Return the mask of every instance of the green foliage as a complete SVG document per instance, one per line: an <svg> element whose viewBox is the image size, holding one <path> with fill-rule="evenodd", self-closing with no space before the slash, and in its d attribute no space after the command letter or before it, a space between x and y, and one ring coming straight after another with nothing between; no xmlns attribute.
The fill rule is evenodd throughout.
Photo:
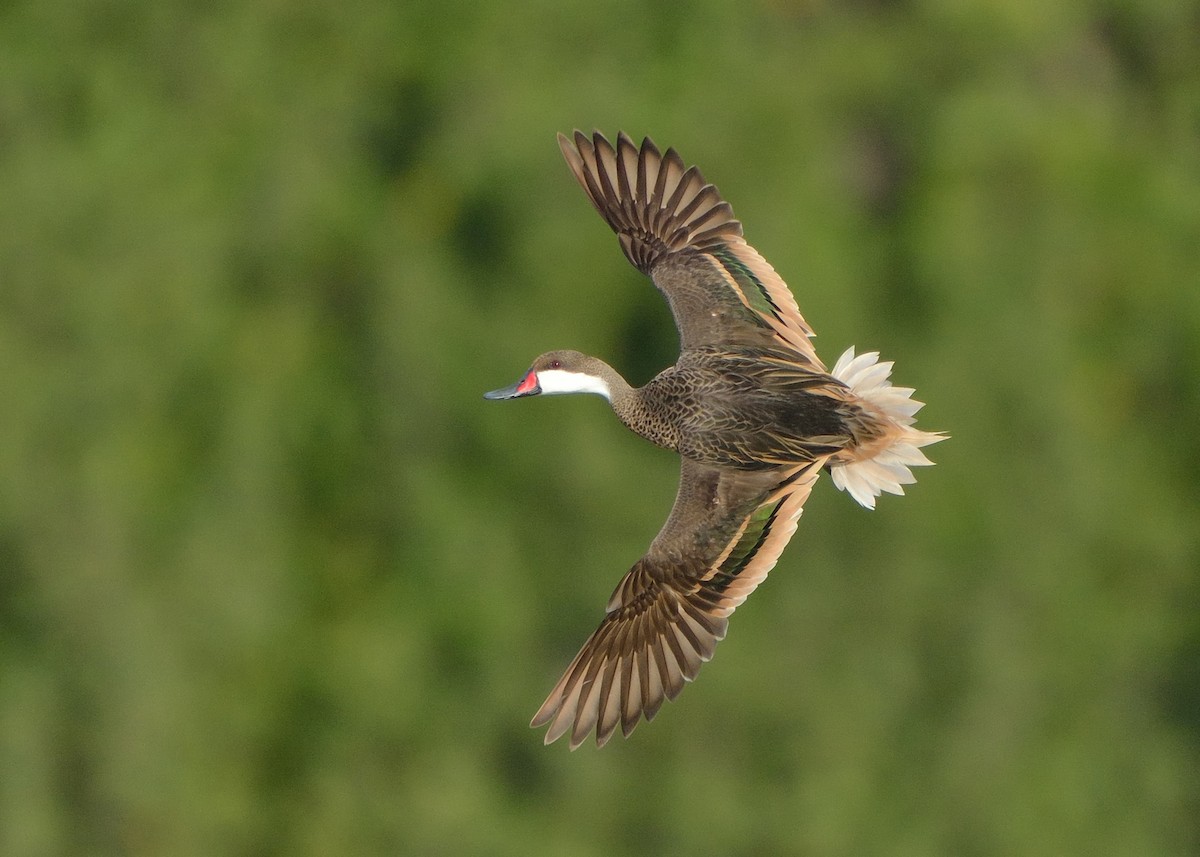
<svg viewBox="0 0 1200 857"><path fill-rule="evenodd" d="M671 4L518 3L49 3L0 5L0 854L430 854L1178 855L1200 847L1200 445L1200 11L1194 2L784 2ZM544 746L525 724L671 506L676 460L625 432L597 399L486 403L480 393L514 380L539 351L566 346L602 355L639 383L672 358L675 341L667 309L622 255L562 165L552 134L575 127L650 136L700 165L732 203L751 240L791 284L829 362L848 344L881 349L928 405L921 425L953 434L908 496L867 514L822 480L779 568L737 615L713 665L651 725L599 752Z"/></svg>

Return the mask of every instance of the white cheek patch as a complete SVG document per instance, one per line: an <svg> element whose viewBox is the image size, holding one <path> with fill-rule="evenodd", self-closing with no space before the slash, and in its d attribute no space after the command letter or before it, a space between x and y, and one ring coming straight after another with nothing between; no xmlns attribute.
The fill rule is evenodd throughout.
<svg viewBox="0 0 1200 857"><path fill-rule="evenodd" d="M538 384L543 394L593 393L602 396L607 400L611 400L611 392L607 384L600 378L584 373L580 373L561 370L545 370L537 373Z"/></svg>

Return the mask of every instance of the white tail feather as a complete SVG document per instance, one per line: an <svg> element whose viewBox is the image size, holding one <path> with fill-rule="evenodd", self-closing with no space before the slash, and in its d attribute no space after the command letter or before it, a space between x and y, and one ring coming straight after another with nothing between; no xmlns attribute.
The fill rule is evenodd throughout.
<svg viewBox="0 0 1200 857"><path fill-rule="evenodd" d="M839 358L831 374L844 383L857 395L879 408L900 430L895 440L887 447L869 459L831 465L831 477L836 487L847 492L865 508L875 508L875 498L884 492L900 495L904 493L902 486L916 482L910 467L933 465L919 448L947 439L945 434L911 428L923 403L912 399L915 389L893 386L889 380L893 362L879 362L879 352L869 352L856 356L852 346Z"/></svg>

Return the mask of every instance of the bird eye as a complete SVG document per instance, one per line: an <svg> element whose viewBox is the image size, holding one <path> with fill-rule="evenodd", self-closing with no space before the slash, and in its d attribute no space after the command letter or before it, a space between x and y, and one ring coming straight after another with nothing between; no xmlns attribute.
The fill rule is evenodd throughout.
<svg viewBox="0 0 1200 857"><path fill-rule="evenodd" d="M558 360L552 360L549 367L551 369L561 369L561 362Z"/></svg>

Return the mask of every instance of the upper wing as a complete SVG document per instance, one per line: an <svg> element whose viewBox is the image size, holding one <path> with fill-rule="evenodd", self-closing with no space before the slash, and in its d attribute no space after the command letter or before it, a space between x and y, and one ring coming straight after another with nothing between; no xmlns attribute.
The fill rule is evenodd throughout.
<svg viewBox="0 0 1200 857"><path fill-rule="evenodd" d="M772 340L803 355L821 371L825 371L810 342L813 332L800 313L792 293L774 269L742 238L742 226L713 185L707 184L697 167L686 168L674 148L662 154L648 137L638 149L622 131L615 147L597 131L591 140L576 130L573 142L560 133L558 138L564 157L595 208L617 234L626 256L637 268L650 276L669 301L684 348L708 344Z"/></svg>
<svg viewBox="0 0 1200 857"><path fill-rule="evenodd" d="M618 723L627 737L642 715L652 720L665 699L674 699L686 681L691 681L725 635L728 617L765 578L790 539L823 461L819 461L786 471L758 472L721 471L683 458L680 485L672 513L648 551L623 578L609 602L605 619L584 645L532 720L533 727L549 724L546 744L569 732L571 749L578 747L594 727L599 747L609 741Z"/></svg>

